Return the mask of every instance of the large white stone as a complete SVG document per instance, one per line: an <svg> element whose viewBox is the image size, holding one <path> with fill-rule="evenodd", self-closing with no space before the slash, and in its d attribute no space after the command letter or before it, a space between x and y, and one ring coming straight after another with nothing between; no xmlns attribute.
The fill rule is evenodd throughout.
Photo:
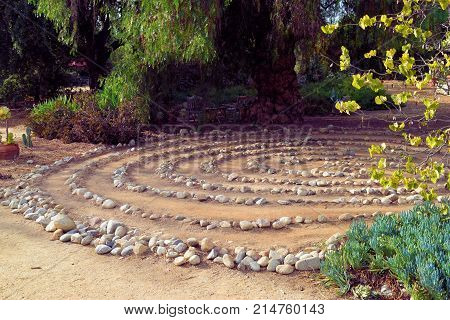
<svg viewBox="0 0 450 320"><path fill-rule="evenodd" d="M71 218L64 214L57 214L53 219L53 224L56 229L61 229L64 231L69 231L76 228L76 224L74 222Z"/></svg>

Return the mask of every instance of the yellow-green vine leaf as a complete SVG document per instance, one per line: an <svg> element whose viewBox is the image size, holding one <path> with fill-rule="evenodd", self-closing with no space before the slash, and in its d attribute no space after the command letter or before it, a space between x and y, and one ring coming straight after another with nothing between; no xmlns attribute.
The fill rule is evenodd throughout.
<svg viewBox="0 0 450 320"><path fill-rule="evenodd" d="M375 154L382 154L386 148L386 144L384 143L380 144L382 145L371 145L371 146L368 150L371 158Z"/></svg>
<svg viewBox="0 0 450 320"><path fill-rule="evenodd" d="M446 10L447 8L450 4L450 0L438 0L438 2L440 5L442 9L442 10Z"/></svg>
<svg viewBox="0 0 450 320"><path fill-rule="evenodd" d="M339 26L338 24L329 24L321 27L322 32L329 35L333 33Z"/></svg>
<svg viewBox="0 0 450 320"><path fill-rule="evenodd" d="M368 27L369 27L373 26L376 22L376 17L372 17L372 18L367 15L366 15L362 17L359 22L359 26L364 30Z"/></svg>
<svg viewBox="0 0 450 320"><path fill-rule="evenodd" d="M364 54L364 57L368 59L373 57L376 56L377 52L376 50L370 50L370 51Z"/></svg>
<svg viewBox="0 0 450 320"><path fill-rule="evenodd" d="M375 98L375 102L377 105L381 105L387 101L387 97L385 96L376 96Z"/></svg>
<svg viewBox="0 0 450 320"><path fill-rule="evenodd" d="M378 166L377 164L378 169L385 169L386 167L386 158L380 158L378 162Z"/></svg>
<svg viewBox="0 0 450 320"><path fill-rule="evenodd" d="M342 113L346 113L349 114L358 110L361 108L359 104L355 101L351 100L353 101L341 101L337 102L335 106L337 110L338 110Z"/></svg>
<svg viewBox="0 0 450 320"><path fill-rule="evenodd" d="M348 49L343 46L342 45L341 50L342 52L340 58L340 70L343 71L347 70L350 67L351 63Z"/></svg>
<svg viewBox="0 0 450 320"><path fill-rule="evenodd" d="M405 123L403 122L399 123L395 122L395 123L389 125L389 129L394 132L398 132L403 130L405 127Z"/></svg>

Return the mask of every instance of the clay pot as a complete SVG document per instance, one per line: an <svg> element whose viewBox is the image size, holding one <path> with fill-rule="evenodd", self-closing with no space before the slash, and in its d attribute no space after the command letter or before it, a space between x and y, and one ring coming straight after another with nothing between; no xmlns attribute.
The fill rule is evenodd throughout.
<svg viewBox="0 0 450 320"><path fill-rule="evenodd" d="M20 150L18 144L11 144L7 145L3 144L0 143L0 160L14 160L18 158L19 156Z"/></svg>

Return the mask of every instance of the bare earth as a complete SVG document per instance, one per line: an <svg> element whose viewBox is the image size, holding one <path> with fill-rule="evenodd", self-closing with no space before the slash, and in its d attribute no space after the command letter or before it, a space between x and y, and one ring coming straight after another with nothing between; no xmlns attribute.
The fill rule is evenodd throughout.
<svg viewBox="0 0 450 320"><path fill-rule="evenodd" d="M244 273L234 270L228 270L215 264L188 271L152 257L144 259L133 257L122 259L101 256L94 254L92 248L49 241L51 234L43 232L41 227L18 216L12 214L0 207L0 299L180 299L336 299L335 290L327 289L319 283L319 274L306 273L289 276L281 276L271 273Z"/></svg>
<svg viewBox="0 0 450 320"><path fill-rule="evenodd" d="M92 247L50 241L51 234L43 231L42 227L20 216L11 214L6 208L0 206L0 299L339 299L335 289L328 289L321 283L322 277L318 272L296 272L288 277L269 272L243 272L208 263L187 270L151 256L119 258L96 255ZM335 221L341 213L372 213L377 210L388 211L401 211L410 205L388 207L364 206L334 206L330 205L281 207L272 204L252 210L244 206L215 204L148 196L113 187L111 177L113 170L132 159L130 158L114 161L100 168L83 181L89 189L119 202L139 205L146 212L177 214L200 219L255 219L261 215L269 219L300 214L311 219L322 213L334 220L326 224L296 225L284 230L254 230L246 233L235 229L224 230L220 228L207 231L197 225L181 224L172 220L151 221L135 215L127 215L117 209L106 211L72 195L64 182L69 176L86 165L90 160L75 161L56 173L44 178L40 186L58 202L63 204L73 218L81 220L87 216L95 216L105 219L116 218L131 226L150 232L160 232L166 236L189 237L210 237L222 246L239 245L265 251L270 245L283 246L295 250L315 245L337 232L344 233L350 223ZM67 156L78 156L94 146L87 144L64 144L58 140L51 141L35 138L33 150L21 149L21 156L17 162L0 162L0 187L12 185L17 177L28 172L36 165L48 164ZM367 157L367 140L363 139L364 134L372 140L389 140L393 143L400 141L380 134L380 128L385 128L385 124L366 122L364 130L355 130L352 136L359 143L356 152ZM131 171L130 176L137 182L177 190L177 185L159 179L152 174L154 168L145 168L141 171ZM317 119L307 119L307 123L315 123L318 127L333 124L345 126L359 122L357 117L342 117L330 116ZM19 139L25 128L25 113L14 115L16 119L12 124L12 130ZM179 168L214 182L222 182L213 176L202 176L200 171L191 172L193 168L199 168L197 163L190 168ZM446 119L450 109L449 99L444 98L442 117ZM389 112L377 111L370 114L378 118L391 119ZM237 163L230 161L224 171L240 171ZM280 197L268 194L267 198L271 200ZM409 106L409 113L417 110ZM34 164L26 164L27 160L33 160Z"/></svg>

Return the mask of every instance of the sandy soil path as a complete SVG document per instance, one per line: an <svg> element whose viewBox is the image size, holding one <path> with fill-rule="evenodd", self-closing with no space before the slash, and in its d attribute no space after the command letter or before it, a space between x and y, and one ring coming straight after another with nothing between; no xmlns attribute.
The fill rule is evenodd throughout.
<svg viewBox="0 0 450 320"><path fill-rule="evenodd" d="M36 224L8 212L0 207L0 299L331 299L338 298L333 290L318 284L318 274L311 273L297 274L291 277L265 273L258 274L227 270L219 266L209 265L192 272L157 259L149 257L143 260L135 257L124 259L94 255L92 249L58 242L49 241L50 234L46 233Z"/></svg>

